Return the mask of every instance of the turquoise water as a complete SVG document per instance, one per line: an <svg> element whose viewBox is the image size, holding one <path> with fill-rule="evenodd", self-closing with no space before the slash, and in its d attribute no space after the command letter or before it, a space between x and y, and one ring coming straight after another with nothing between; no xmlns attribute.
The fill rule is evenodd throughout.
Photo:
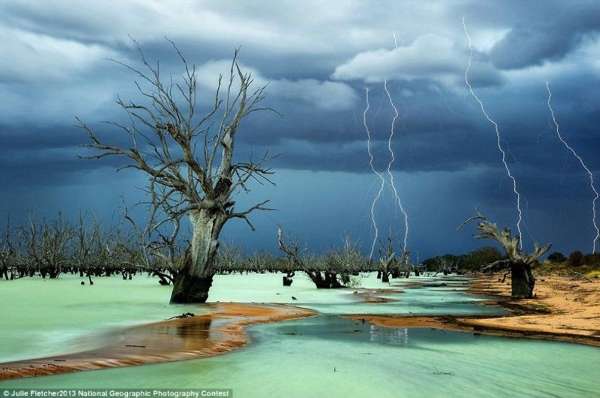
<svg viewBox="0 0 600 398"><path fill-rule="evenodd" d="M0 388L15 387L46 387L63 388L74 387L145 388L164 387L231 388L235 397L304 397L308 396L347 397L369 396L380 397L598 397L600 390L600 349L573 344L483 336L426 329L397 329L381 328L357 321L344 319L329 313L308 319L256 326L250 329L251 343L246 348L217 357L163 364L0 382ZM268 298L272 295L280 297L291 292L306 304L315 308L343 309L348 314L355 305L360 314L367 308L378 311L406 312L406 307L415 313L447 310L451 312L473 311L472 306L486 311L497 310L493 307L483 306L462 291L462 281L446 282L449 286L408 289L398 296L399 302L384 304L355 304L352 290L338 291L310 291L300 283L293 290L285 291L264 275L254 275L255 286L249 287L241 277L226 277L216 282L211 298L223 301L236 295L239 301L249 301L248 291L259 291L258 296ZM239 288L236 292L226 293L237 281ZM367 279L363 286L382 285ZM275 291L263 291L272 284ZM280 283L281 277L269 276ZM0 343L5 352L11 350Z"/></svg>
<svg viewBox="0 0 600 398"><path fill-rule="evenodd" d="M109 278L95 278L93 286L79 284L83 278L68 276L55 280L49 280L25 278L14 281L0 281L0 362L71 352L75 352L94 347L102 342L102 335L115 328L162 320L186 312L200 313L204 311L200 306L172 306L168 305L171 289L167 286L160 286L155 278L142 276L126 281L119 277Z"/></svg>
<svg viewBox="0 0 600 398"><path fill-rule="evenodd" d="M414 278L394 280L392 284L382 284L373 272L360 280L359 287L347 289L316 289L308 277L302 273L298 273L291 287L282 287L281 275L263 274L217 276L210 293L208 301L271 303L291 304L312 309L325 314L415 314L430 315L443 314L454 315L477 314L495 314L503 312L500 308L479 305L485 299L464 294L466 279L458 278L445 280L429 278ZM362 303L354 292L359 292L366 287L392 291L403 288L403 293L380 294L399 301L373 304ZM404 287L415 284L417 282L437 284L444 282L447 287L434 287L417 289Z"/></svg>

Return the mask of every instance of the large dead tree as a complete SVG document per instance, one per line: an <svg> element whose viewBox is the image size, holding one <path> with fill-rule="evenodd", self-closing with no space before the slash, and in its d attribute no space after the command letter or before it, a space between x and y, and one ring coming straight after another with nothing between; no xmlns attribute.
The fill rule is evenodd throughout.
<svg viewBox="0 0 600 398"><path fill-rule="evenodd" d="M521 248L519 236L513 236L509 228L500 229L485 216L478 212L477 215L466 220L459 228L470 222L478 222L477 229L478 233L474 236L478 239L489 239L494 240L500 244L505 250L506 258L481 267L483 271L495 271L508 270L511 275L511 283L512 297L517 298L532 298L535 284L535 279L531 269L545 253L551 248L550 244L540 246L535 242L533 252L529 254L523 252Z"/></svg>
<svg viewBox="0 0 600 398"><path fill-rule="evenodd" d="M119 98L117 102L133 122L126 125L112 121L107 125L129 136L131 143L128 147L107 144L101 140L93 129L78 119L80 126L89 134L90 142L87 146L99 152L86 158L99 159L110 156L116 156L128 159L127 167L139 170L149 176L149 190L153 206L165 208L166 218L176 219L184 215L188 217L192 225L191 256L176 279L171 297L171 303L205 302L212 282L220 232L227 221L236 218L244 220L254 229L247 216L255 210L268 210L266 200L240 212L235 208L234 193L249 190L249 182L269 182L270 169L263 166L268 154L259 161L238 162L234 160L234 143L243 120L253 112L270 109L260 105L264 97L265 87L253 88L253 77L240 69L236 50L225 82L219 77L216 91L208 111L202 114L197 99L197 79L195 65L190 65L175 45L171 43L184 68L183 77L174 81L173 75L163 81L158 63L151 66L140 49L141 69L122 64L138 76L136 86L144 102L125 101Z"/></svg>

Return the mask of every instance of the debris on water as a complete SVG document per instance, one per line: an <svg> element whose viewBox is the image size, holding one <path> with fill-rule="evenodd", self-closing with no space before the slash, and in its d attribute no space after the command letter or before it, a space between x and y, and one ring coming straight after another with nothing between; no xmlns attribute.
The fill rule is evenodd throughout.
<svg viewBox="0 0 600 398"><path fill-rule="evenodd" d="M296 300L298 299L294 296L290 297L293 299L291 300Z"/></svg>
<svg viewBox="0 0 600 398"><path fill-rule="evenodd" d="M170 318L168 318L168 320L175 319L181 319L193 317L195 316L195 314L190 312L187 312L180 315L174 316Z"/></svg>
<svg viewBox="0 0 600 398"><path fill-rule="evenodd" d="M447 371L441 371L436 368L434 372L433 371L433 375L444 375L453 376L454 374L453 372Z"/></svg>
<svg viewBox="0 0 600 398"><path fill-rule="evenodd" d="M137 345L131 344L127 344L124 346L129 347L142 348L146 348L146 346L144 345Z"/></svg>

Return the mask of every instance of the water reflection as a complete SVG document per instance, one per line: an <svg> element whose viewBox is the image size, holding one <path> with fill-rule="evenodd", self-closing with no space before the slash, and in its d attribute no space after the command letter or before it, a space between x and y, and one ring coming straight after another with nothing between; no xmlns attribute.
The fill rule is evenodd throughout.
<svg viewBox="0 0 600 398"><path fill-rule="evenodd" d="M409 336L408 328L381 328L370 324L369 331L369 341L378 343L396 345L402 345L404 346L408 345L408 334Z"/></svg>

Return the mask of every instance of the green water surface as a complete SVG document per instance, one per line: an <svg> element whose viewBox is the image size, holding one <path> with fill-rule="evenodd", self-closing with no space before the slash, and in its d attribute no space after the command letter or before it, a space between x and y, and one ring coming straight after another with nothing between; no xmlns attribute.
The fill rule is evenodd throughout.
<svg viewBox="0 0 600 398"><path fill-rule="evenodd" d="M308 282L297 277L292 288L281 287L281 277L275 275L219 276L209 299L216 301L265 302L288 302L318 310L323 314L313 318L251 327L251 343L246 348L217 357L170 363L0 382L0 388L23 387L188 388L231 388L235 397L562 397L600 397L600 349L574 344L483 336L426 329L382 328L358 321L343 319L335 314L360 313L465 314L500 312L499 308L486 306L464 292L464 280L454 279L428 287L408 288L402 293L389 293L398 302L381 304L359 304L352 290L316 290ZM33 336L53 342L57 350L68 348L73 340L79 340L80 347L91 343L84 337L98 328L117 328L128 322L158 320L183 310L165 305L169 292L150 279L133 281L106 280L106 286L99 283L97 292L82 297L68 279L61 281L25 280L0 284L0 313L3 317L0 345L0 360L31 354L31 349L13 344L17 341L28 342ZM44 286L43 300L37 298L39 292L26 294L29 301L19 303L34 319L13 313L5 324L4 313L13 310L23 291ZM381 288L381 284L372 275L363 281L362 286Z"/></svg>

